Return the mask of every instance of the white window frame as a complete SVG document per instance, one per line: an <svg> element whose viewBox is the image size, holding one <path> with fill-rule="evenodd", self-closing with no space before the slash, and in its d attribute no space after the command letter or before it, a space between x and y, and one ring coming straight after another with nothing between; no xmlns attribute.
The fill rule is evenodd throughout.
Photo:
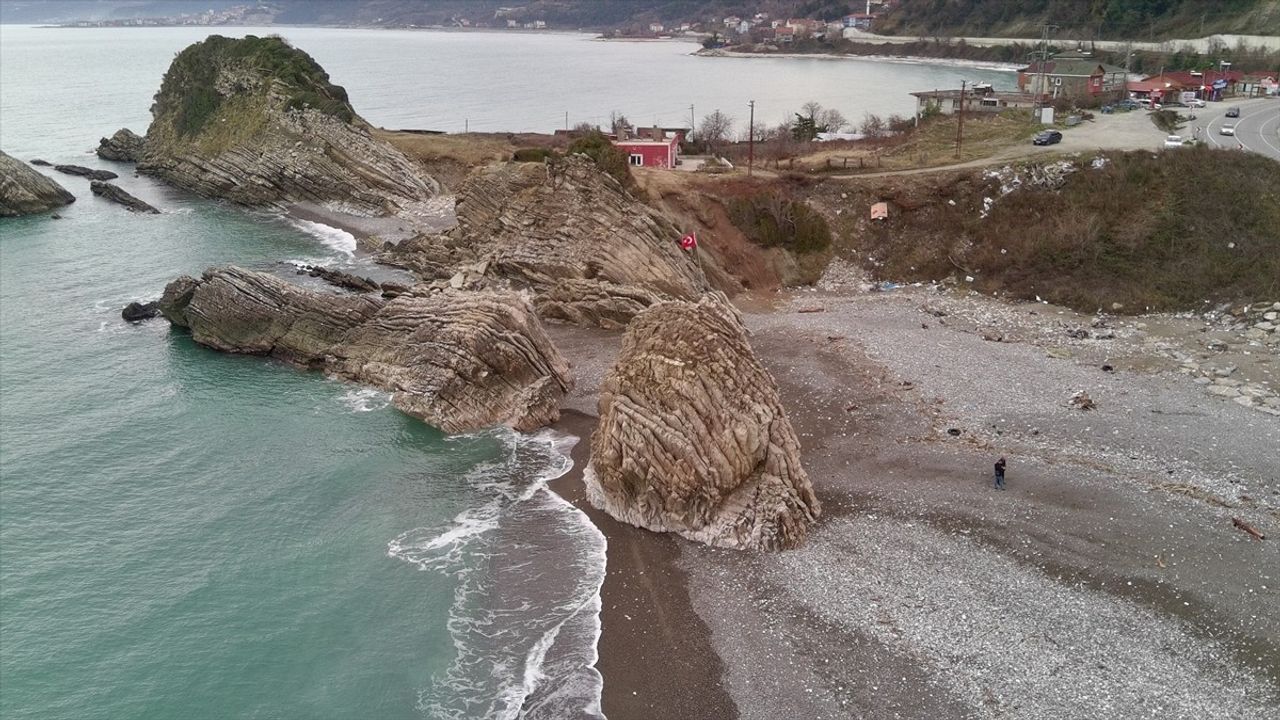
<svg viewBox="0 0 1280 720"><path fill-rule="evenodd" d="M644 166L644 155L640 153L629 153L629 164L632 166Z"/></svg>

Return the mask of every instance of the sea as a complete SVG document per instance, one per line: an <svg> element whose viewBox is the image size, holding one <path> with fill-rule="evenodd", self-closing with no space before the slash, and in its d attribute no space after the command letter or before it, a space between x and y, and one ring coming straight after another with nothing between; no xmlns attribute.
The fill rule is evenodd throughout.
<svg viewBox="0 0 1280 720"><path fill-rule="evenodd" d="M79 200L51 215L0 220L0 716L7 720L229 718L600 718L602 680L595 667L607 541L584 515L545 487L570 469L569 450L577 438L548 431L525 436L502 428L450 437L392 409L385 394L268 360L210 352L160 319L131 325L119 317L125 303L157 298L168 280L230 263L292 277L300 264L320 264L374 277L391 271L370 264L343 230L199 198L95 157L97 140L124 126L144 133L152 97L173 55L216 30L205 28L63 29L0 25L0 148L16 157L111 169L125 189L163 210L160 215L135 215L91 195L86 179L50 173ZM567 123L604 122L615 110L638 122L674 125L717 108L745 122L747 101L756 101L757 121L779 121L811 99L849 116L912 112L910 91L950 87L963 80L1013 84L1007 69L902 62L811 58L699 58L688 42L603 42L582 34L236 27L215 29L223 35L280 34L319 60L365 118L384 127L463 131L551 131Z"/></svg>

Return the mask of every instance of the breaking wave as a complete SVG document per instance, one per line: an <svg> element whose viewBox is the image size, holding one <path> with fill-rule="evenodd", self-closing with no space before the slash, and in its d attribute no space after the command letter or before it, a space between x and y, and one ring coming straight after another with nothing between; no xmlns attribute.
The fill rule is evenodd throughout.
<svg viewBox="0 0 1280 720"><path fill-rule="evenodd" d="M295 227L319 239L322 244L349 257L354 255L357 247L356 239L354 235L344 230L320 223L301 219L292 218L288 221Z"/></svg>
<svg viewBox="0 0 1280 720"><path fill-rule="evenodd" d="M418 708L432 718L459 719L476 717L537 720L571 718L602 719L601 704L602 679L595 667L600 629L600 590L605 574L606 539L585 514L547 488L548 482L565 474L573 466L568 454L578 438L546 432L527 437L505 429L499 436L505 445L503 457L476 467L464 479L480 493L481 501L457 515L444 527L414 528L388 542L388 554L422 570L450 575L457 583L447 625L456 654L450 667L419 692Z"/></svg>

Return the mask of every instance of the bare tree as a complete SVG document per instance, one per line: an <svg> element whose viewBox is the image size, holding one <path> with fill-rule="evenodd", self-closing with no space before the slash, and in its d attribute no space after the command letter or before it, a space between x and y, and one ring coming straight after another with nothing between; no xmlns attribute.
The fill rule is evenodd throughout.
<svg viewBox="0 0 1280 720"><path fill-rule="evenodd" d="M821 104L812 100L802 105L801 114L817 123L819 116L823 109Z"/></svg>
<svg viewBox="0 0 1280 720"><path fill-rule="evenodd" d="M617 133L619 132L620 128L630 128L631 125L625 115L615 109L610 115L610 125L612 132Z"/></svg>
<svg viewBox="0 0 1280 720"><path fill-rule="evenodd" d="M836 108L829 108L820 111L816 124L820 127L825 127L827 132L840 132L841 129L849 125L848 121Z"/></svg>
<svg viewBox="0 0 1280 720"><path fill-rule="evenodd" d="M864 117L859 130L861 134L868 138L878 138L885 135L886 126L884 120L877 115L868 113Z"/></svg>
<svg viewBox="0 0 1280 720"><path fill-rule="evenodd" d="M712 113L704 117L699 125L697 136L700 141L705 144L714 152L718 152L733 131L733 119L717 109Z"/></svg>

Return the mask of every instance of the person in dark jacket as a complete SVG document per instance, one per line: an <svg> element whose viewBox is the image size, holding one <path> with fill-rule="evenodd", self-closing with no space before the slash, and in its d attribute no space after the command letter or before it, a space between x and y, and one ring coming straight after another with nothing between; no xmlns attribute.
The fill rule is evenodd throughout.
<svg viewBox="0 0 1280 720"><path fill-rule="evenodd" d="M1006 461L1004 457L1001 457L994 465L994 487L1001 490L1005 489L1005 477Z"/></svg>

